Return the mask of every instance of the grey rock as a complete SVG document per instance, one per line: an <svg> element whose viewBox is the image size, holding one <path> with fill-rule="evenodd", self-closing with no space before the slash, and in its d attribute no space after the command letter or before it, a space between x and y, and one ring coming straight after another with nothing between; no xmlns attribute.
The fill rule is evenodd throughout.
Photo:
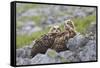
<svg viewBox="0 0 100 68"><path fill-rule="evenodd" d="M59 53L60 56L64 58L65 62L76 62L80 61L77 57L75 52L71 51L67 50L69 51L64 51Z"/></svg>
<svg viewBox="0 0 100 68"><path fill-rule="evenodd" d="M88 39L82 35L81 34L77 34L77 35L70 39L69 40L66 44L67 48L70 50L74 51L78 49L80 47L85 46L85 45L88 41Z"/></svg>
<svg viewBox="0 0 100 68"><path fill-rule="evenodd" d="M87 37L91 40L96 40L96 36L97 34L96 33L97 29L96 31L97 24L94 22L92 22L88 28L86 32L87 33L86 36Z"/></svg>
<svg viewBox="0 0 100 68"><path fill-rule="evenodd" d="M19 57L19 59L17 56L16 60L16 64L19 65L29 65L31 63L29 58L23 58Z"/></svg>
<svg viewBox="0 0 100 68"><path fill-rule="evenodd" d="M46 53L47 54L37 54L33 59L32 57L31 64L41 64L54 63L60 63L65 61L65 59L64 58L59 56L57 52L51 49L48 49Z"/></svg>
<svg viewBox="0 0 100 68"><path fill-rule="evenodd" d="M33 48L26 48L28 47L24 48L25 52L25 57L30 58L31 53L31 49Z"/></svg>
<svg viewBox="0 0 100 68"><path fill-rule="evenodd" d="M59 53L60 56L63 57L67 58L73 55L73 52L68 50L69 51L64 51Z"/></svg>
<svg viewBox="0 0 100 68"><path fill-rule="evenodd" d="M30 33L34 32L39 31L42 29L40 27L36 26L34 22L28 21L30 22L28 22L23 26L22 27L21 32L28 33L32 34Z"/></svg>
<svg viewBox="0 0 100 68"><path fill-rule="evenodd" d="M84 13L85 11L87 15L90 15L96 12L94 11L97 9L93 8L87 7L89 8L85 8L84 11Z"/></svg>
<svg viewBox="0 0 100 68"><path fill-rule="evenodd" d="M82 18L86 17L86 13L81 10L77 9L76 9L74 13L73 12L74 17Z"/></svg>
<svg viewBox="0 0 100 68"><path fill-rule="evenodd" d="M79 52L78 55L81 61L95 61L96 59L96 42L94 40L90 40L86 45L86 46L83 47L82 51Z"/></svg>
<svg viewBox="0 0 100 68"><path fill-rule="evenodd" d="M56 58L52 58L46 55L44 55L42 59L39 63L41 64L52 63L59 63L60 61L60 59Z"/></svg>
<svg viewBox="0 0 100 68"><path fill-rule="evenodd" d="M17 29L17 35L21 35L26 34L30 35L31 34L34 32L40 31L42 29L40 27L36 26L35 22L31 21L26 21L28 22L23 22L26 24L22 24L20 28L21 29Z"/></svg>
<svg viewBox="0 0 100 68"><path fill-rule="evenodd" d="M16 57L25 57L25 50L22 48L18 49L16 49Z"/></svg>
<svg viewBox="0 0 100 68"><path fill-rule="evenodd" d="M32 45L28 46L26 46L22 48L18 49L16 49L16 57L29 58L30 58L31 51L32 47Z"/></svg>
<svg viewBox="0 0 100 68"><path fill-rule="evenodd" d="M40 60L41 61L44 56L43 54L37 54L36 56L31 59L31 64L39 64Z"/></svg>
<svg viewBox="0 0 100 68"><path fill-rule="evenodd" d="M91 32L95 34L96 32L96 23L94 22L92 22L87 30L89 32Z"/></svg>
<svg viewBox="0 0 100 68"><path fill-rule="evenodd" d="M33 58L31 60L31 64L40 64L53 63L57 63L58 60L54 58L49 57L48 55L38 54Z"/></svg>

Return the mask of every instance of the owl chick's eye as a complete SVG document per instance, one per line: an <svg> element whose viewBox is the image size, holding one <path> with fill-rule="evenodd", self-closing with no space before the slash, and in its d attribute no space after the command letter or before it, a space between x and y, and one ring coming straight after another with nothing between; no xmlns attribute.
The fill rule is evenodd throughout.
<svg viewBox="0 0 100 68"><path fill-rule="evenodd" d="M53 28L54 31L56 28Z"/></svg>
<svg viewBox="0 0 100 68"><path fill-rule="evenodd" d="M69 25L71 25L71 22L69 21L66 23Z"/></svg>
<svg viewBox="0 0 100 68"><path fill-rule="evenodd" d="M60 28L57 29L60 30Z"/></svg>

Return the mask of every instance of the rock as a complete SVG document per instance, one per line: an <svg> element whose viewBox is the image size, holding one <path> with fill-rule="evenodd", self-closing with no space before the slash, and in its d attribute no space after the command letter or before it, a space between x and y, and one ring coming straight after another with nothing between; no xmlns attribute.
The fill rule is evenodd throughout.
<svg viewBox="0 0 100 68"><path fill-rule="evenodd" d="M46 55L47 55L52 58L54 58L58 56L58 54L55 50L51 49L48 49L46 53Z"/></svg>
<svg viewBox="0 0 100 68"><path fill-rule="evenodd" d="M70 50L74 51L78 49L79 47L84 46L85 46L85 45L88 41L88 39L83 36L84 35L78 34L77 35L70 39L69 40L66 44L67 48Z"/></svg>
<svg viewBox="0 0 100 68"><path fill-rule="evenodd" d="M25 55L25 50L22 48L18 49L16 49L16 57L23 57L24 59Z"/></svg>
<svg viewBox="0 0 100 68"><path fill-rule="evenodd" d="M40 64L53 63L57 63L58 61L57 57L56 59L54 58L49 57L48 55L38 54L33 58L32 57L31 64Z"/></svg>
<svg viewBox="0 0 100 68"><path fill-rule="evenodd" d="M54 16L49 16L47 22L48 24L52 24L56 23L56 20Z"/></svg>
<svg viewBox="0 0 100 68"><path fill-rule="evenodd" d="M17 57L16 60L16 64L19 65L29 65L31 63L29 58L25 58Z"/></svg>
<svg viewBox="0 0 100 68"><path fill-rule="evenodd" d="M82 50L78 53L78 55L81 61L93 61L97 60L96 55L97 57L96 52L96 41L92 40L91 40L85 45L87 46L84 46Z"/></svg>
<svg viewBox="0 0 100 68"><path fill-rule="evenodd" d="M94 11L97 9L93 8L89 8L89 7L85 9L84 8L84 13L85 11L87 15L91 15L96 12Z"/></svg>
<svg viewBox="0 0 100 68"><path fill-rule="evenodd" d="M24 48L25 52L25 57L30 58L31 56L30 57L31 53L31 49L33 48L26 47Z"/></svg>
<svg viewBox="0 0 100 68"><path fill-rule="evenodd" d="M88 28L86 32L87 33L86 36L87 37L91 40L96 40L96 34L97 36L96 32L97 32L96 28L97 26L95 22L92 22Z"/></svg>
<svg viewBox="0 0 100 68"><path fill-rule="evenodd" d="M95 34L96 32L96 23L94 22L93 21L87 30L89 32L91 32Z"/></svg>
<svg viewBox="0 0 100 68"><path fill-rule="evenodd" d="M58 58L52 58L46 55L45 54L39 63L41 64L54 63L60 63L60 59Z"/></svg>
<svg viewBox="0 0 100 68"><path fill-rule="evenodd" d="M82 18L86 17L86 13L83 11L79 9L76 9L75 12L73 12L74 17Z"/></svg>
<svg viewBox="0 0 100 68"><path fill-rule="evenodd" d="M31 64L39 64L39 63L43 57L45 55L41 54L37 54L34 58L31 59Z"/></svg>
<svg viewBox="0 0 100 68"><path fill-rule="evenodd" d="M74 54L70 51L62 51L64 52L60 52L59 55L61 57L65 60L67 61L65 62L70 62L70 60L68 58Z"/></svg>
<svg viewBox="0 0 100 68"><path fill-rule="evenodd" d="M23 17L25 16L29 17L34 16L38 16L39 14L38 12L37 14L37 9L30 9L25 12L23 13L22 14L21 16Z"/></svg>
<svg viewBox="0 0 100 68"><path fill-rule="evenodd" d="M28 22L23 26L22 27L21 32L24 32L26 34L32 34L32 32L40 31L42 29L40 27L36 26L34 22L28 21L30 22Z"/></svg>
<svg viewBox="0 0 100 68"><path fill-rule="evenodd" d="M21 35L26 34L30 35L31 34L34 32L36 32L42 30L40 27L36 26L35 22L31 21L26 21L28 22L23 22L26 24L20 24L20 29L17 28L17 35Z"/></svg>
<svg viewBox="0 0 100 68"><path fill-rule="evenodd" d="M65 62L78 62L79 60L76 56L75 57L76 53L68 50L66 51L60 52L59 55L64 58Z"/></svg>
<svg viewBox="0 0 100 68"><path fill-rule="evenodd" d="M29 46L28 46L18 49L16 49L16 57L29 58L30 58L31 51L32 47L32 45Z"/></svg>

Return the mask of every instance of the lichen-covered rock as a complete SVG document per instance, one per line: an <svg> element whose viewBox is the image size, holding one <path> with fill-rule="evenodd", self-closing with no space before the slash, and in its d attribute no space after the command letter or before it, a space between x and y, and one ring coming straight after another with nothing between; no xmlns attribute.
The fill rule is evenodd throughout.
<svg viewBox="0 0 100 68"><path fill-rule="evenodd" d="M48 49L46 53L46 56L47 54L48 58L51 58L54 62L55 60L55 64L56 63L66 62L67 60L62 56L54 50L52 49Z"/></svg>
<svg viewBox="0 0 100 68"><path fill-rule="evenodd" d="M88 32L92 32L94 35L96 32L96 26L97 26L96 22L92 22L87 30Z"/></svg>
<svg viewBox="0 0 100 68"><path fill-rule="evenodd" d="M36 55L36 56L31 59L31 64L42 64L55 63L59 62L61 61L57 58L51 57L47 55L39 54Z"/></svg>
<svg viewBox="0 0 100 68"><path fill-rule="evenodd" d="M16 57L23 57L24 59L25 55L25 50L22 48L18 49L16 51Z"/></svg>
<svg viewBox="0 0 100 68"><path fill-rule="evenodd" d="M86 46L84 45L88 42L88 38L87 38L80 34L77 34L77 35L70 39L69 40L66 44L66 47L70 50L74 51L78 49L79 47Z"/></svg>
<svg viewBox="0 0 100 68"><path fill-rule="evenodd" d="M16 65L29 65L31 63L29 58L27 58L17 57L16 60Z"/></svg>
<svg viewBox="0 0 100 68"><path fill-rule="evenodd" d="M38 54L33 58L31 60L31 64L39 64L39 63L42 59L44 55L42 54Z"/></svg>
<svg viewBox="0 0 100 68"><path fill-rule="evenodd" d="M58 54L55 50L51 49L48 49L46 53L46 55L52 58L54 58L58 56Z"/></svg>
<svg viewBox="0 0 100 68"><path fill-rule="evenodd" d="M83 61L94 61L98 58L95 57L97 57L96 52L96 41L92 40L91 40L86 44L87 45L82 48L82 49L78 54L80 60Z"/></svg>
<svg viewBox="0 0 100 68"><path fill-rule="evenodd" d="M29 45L31 46L27 46L19 49L16 49L16 57L18 57L29 58L31 54L32 45Z"/></svg>
<svg viewBox="0 0 100 68"><path fill-rule="evenodd" d="M86 35L89 39L96 40L96 37L97 33L96 35L97 30L96 27L98 25L94 22L92 22L88 28L86 32L88 33Z"/></svg>
<svg viewBox="0 0 100 68"><path fill-rule="evenodd" d="M75 52L67 50L67 51L60 52L59 55L65 59L67 63L68 62L78 62L79 60L77 57Z"/></svg>

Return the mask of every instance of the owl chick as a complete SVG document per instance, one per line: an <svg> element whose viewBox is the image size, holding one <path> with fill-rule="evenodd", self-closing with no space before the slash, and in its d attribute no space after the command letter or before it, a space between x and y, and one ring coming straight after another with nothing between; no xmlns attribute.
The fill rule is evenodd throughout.
<svg viewBox="0 0 100 68"><path fill-rule="evenodd" d="M53 44L57 35L57 34L61 32L61 30L59 26L54 26L52 27L51 27L49 32L48 33L43 35L38 39L35 41L35 43L32 48L31 53L32 58L33 57L37 54L40 53L45 54L45 53L49 47L50 49Z"/></svg>
<svg viewBox="0 0 100 68"><path fill-rule="evenodd" d="M48 33L57 33L61 32L61 30L59 26L58 25L54 25L56 26L51 27Z"/></svg>
<svg viewBox="0 0 100 68"><path fill-rule="evenodd" d="M72 22L70 19L68 21L67 19L64 23L64 27L65 31L69 31L69 34L70 38L74 37L76 34L75 26L74 25L73 20Z"/></svg>
<svg viewBox="0 0 100 68"><path fill-rule="evenodd" d="M71 29L75 29L75 27L73 21L72 22L69 18L69 20L65 20L64 24L64 28L67 30Z"/></svg>

